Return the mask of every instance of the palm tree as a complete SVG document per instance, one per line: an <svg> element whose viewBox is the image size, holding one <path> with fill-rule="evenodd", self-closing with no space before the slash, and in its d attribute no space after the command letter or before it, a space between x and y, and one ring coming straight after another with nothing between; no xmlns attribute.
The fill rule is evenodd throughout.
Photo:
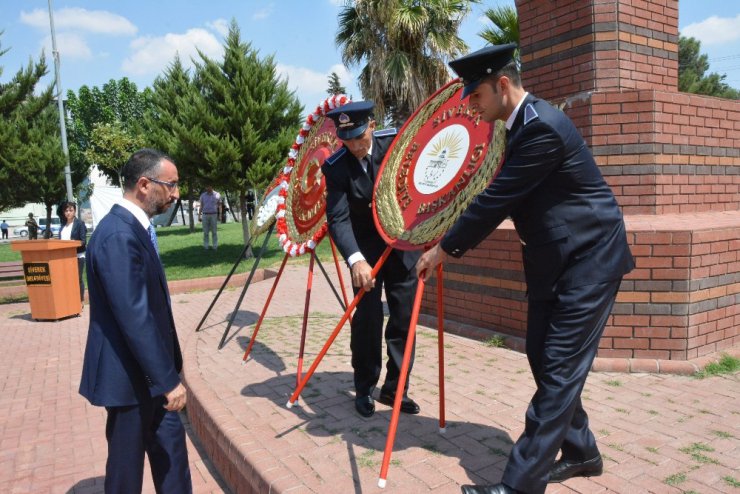
<svg viewBox="0 0 740 494"><path fill-rule="evenodd" d="M510 6L500 6L487 9L484 14L493 25L486 28L478 34L486 41L491 44L496 45L511 43L515 43L519 46L520 36L518 18L516 9ZM517 49L514 55L515 59L519 61L519 49Z"/></svg>
<svg viewBox="0 0 740 494"><path fill-rule="evenodd" d="M339 15L339 26L335 41L342 51L343 62L349 66L365 64L361 70L358 84L364 98L374 100L376 107L376 116L380 122L399 125L436 90L450 79L445 62L466 52L468 46L457 34L459 26L475 0L357 0L346 4Z"/></svg>

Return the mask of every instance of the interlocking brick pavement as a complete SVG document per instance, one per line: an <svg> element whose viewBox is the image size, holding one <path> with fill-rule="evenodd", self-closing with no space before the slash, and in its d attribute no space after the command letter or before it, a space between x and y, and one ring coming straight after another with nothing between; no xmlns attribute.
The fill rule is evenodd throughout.
<svg viewBox="0 0 740 494"><path fill-rule="evenodd" d="M293 409L284 406L295 388L307 269L304 263L291 261L280 281L249 360L243 365L242 356L272 284L271 278L251 285L223 349L216 348L240 291L231 288L223 293L201 332L193 332L216 291L173 295L173 306L186 358L185 376L191 393L189 438L198 431L200 449L189 439L195 493L225 492L224 482L231 481L236 493L458 493L460 483L497 483L501 476L512 443L522 431L525 408L534 390L525 355L452 334L444 334L447 433L439 434L437 330L420 325L410 394L422 407L420 416L401 415L385 490L376 487L390 418L390 408L377 403L375 415L367 420L354 413L348 327L342 330ZM548 487L547 493L740 492L740 391L738 374L703 379L667 374L592 372L586 385L583 398L605 460L606 473L599 478L575 479ZM101 493L105 459L104 410L89 406L77 393L88 315L52 323L31 321L27 304L0 305L0 491L12 493L39 492ZM312 287L303 372L309 367L342 314L338 303L318 269ZM217 475L212 465L228 465ZM152 492L150 479L145 479L145 492Z"/></svg>

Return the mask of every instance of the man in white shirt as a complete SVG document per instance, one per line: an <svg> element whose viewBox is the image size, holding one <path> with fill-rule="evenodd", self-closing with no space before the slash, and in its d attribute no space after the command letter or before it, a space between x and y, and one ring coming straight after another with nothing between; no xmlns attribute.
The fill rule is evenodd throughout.
<svg viewBox="0 0 740 494"><path fill-rule="evenodd" d="M206 186L206 191L202 193L199 200L200 202L199 219L202 223L203 231L203 245L205 250L209 249L209 231L211 235L211 243L215 251L218 246L218 235L217 230L218 220L221 215L221 197L219 193L214 191L212 186Z"/></svg>
<svg viewBox="0 0 740 494"><path fill-rule="evenodd" d="M184 429L178 413L186 404L187 394L179 376L182 366L182 357L173 317L165 273L159 258L157 240L150 218L165 211L179 197L177 168L170 158L155 150L143 149L134 153L122 170L124 197L102 220L88 243L86 267L90 300L90 321L79 392L94 406L105 406L107 414L106 435L108 447L105 482L105 493L136 493L142 491L144 455L147 454L157 492L189 494L192 489Z"/></svg>

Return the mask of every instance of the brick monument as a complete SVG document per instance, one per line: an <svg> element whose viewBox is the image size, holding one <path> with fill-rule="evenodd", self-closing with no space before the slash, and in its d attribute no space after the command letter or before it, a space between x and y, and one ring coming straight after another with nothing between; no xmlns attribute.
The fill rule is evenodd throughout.
<svg viewBox="0 0 740 494"><path fill-rule="evenodd" d="M523 85L527 91L563 107L585 138L624 212L629 241L638 267L622 281L620 293L600 345L599 357L669 360L689 360L740 344L740 102L678 92L678 0L516 0L520 26ZM486 240L460 260L450 259L444 269L446 327L482 337L498 334L509 335L509 346L520 349L526 330L526 300L519 239L511 223L506 222ZM422 322L435 326L436 284L430 279L424 297Z"/></svg>

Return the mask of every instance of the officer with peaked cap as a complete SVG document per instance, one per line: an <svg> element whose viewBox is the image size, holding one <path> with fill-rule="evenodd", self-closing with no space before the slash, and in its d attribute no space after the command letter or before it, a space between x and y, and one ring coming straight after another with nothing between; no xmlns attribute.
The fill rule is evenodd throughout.
<svg viewBox="0 0 740 494"><path fill-rule="evenodd" d="M537 389L526 412L524 432L513 446L500 484L485 486L462 486L463 494L544 493L547 482L559 482L571 477L601 475L603 468L602 460L581 402L581 393L598 348L599 341L612 308L622 277L633 269L634 262L628 246L621 211L582 137L566 115L546 102L527 93L522 87L517 65L513 60L514 44L487 47L451 62L450 66L462 79L470 107L478 111L486 122L504 121L508 130L504 158L498 174L485 190L478 195L437 245L423 255L417 265L417 274L428 273L448 256L460 257L487 237L507 216L511 217L521 240L524 269L528 292L526 351Z"/></svg>
<svg viewBox="0 0 740 494"><path fill-rule="evenodd" d="M388 358L385 381L377 398L381 403L392 406L395 398L417 284L417 278L413 269L419 256L417 252L393 250L374 280L370 273L387 246L375 227L371 205L375 178L384 157L396 134L396 129L375 130L376 124L372 114L374 106L372 101L358 101L343 106L326 113L335 123L337 136L344 145L325 161L321 169L325 176L327 193L326 206L329 233L350 267L354 292L358 292L361 288L367 291L357 306L351 324L351 345L355 392L355 409L364 417L371 417L375 410L373 391L380 377L382 365L382 339L385 334ZM419 407L407 394L408 380L401 405L402 413L419 414ZM383 307L381 290L384 286L389 312L389 319L383 334Z"/></svg>

